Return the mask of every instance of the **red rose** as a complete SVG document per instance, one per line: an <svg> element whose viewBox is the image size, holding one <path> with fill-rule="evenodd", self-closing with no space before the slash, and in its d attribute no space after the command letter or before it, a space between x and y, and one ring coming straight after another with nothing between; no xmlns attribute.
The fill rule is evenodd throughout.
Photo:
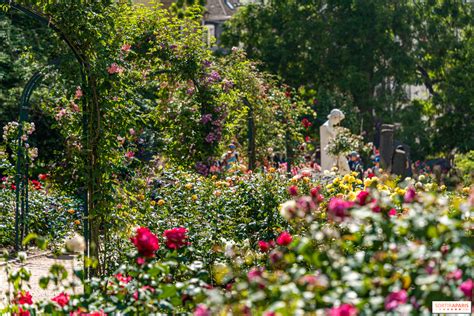
<svg viewBox="0 0 474 316"><path fill-rule="evenodd" d="M27 291L22 291L18 293L17 298L16 300L18 304L22 305L23 304L33 304L32 298L31 294Z"/></svg>
<svg viewBox="0 0 474 316"><path fill-rule="evenodd" d="M70 299L70 297L68 293L62 292L55 297L51 299L51 301L56 302L59 306L63 307L67 305Z"/></svg>
<svg viewBox="0 0 474 316"><path fill-rule="evenodd" d="M147 257L153 257L155 252L159 249L158 237L152 233L151 233L149 229L145 227L139 227L136 232L136 236L131 238L132 243L136 246L138 251L142 256Z"/></svg>
<svg viewBox="0 0 474 316"><path fill-rule="evenodd" d="M48 175L46 174L39 174L38 177L39 180L43 181L47 179L48 177Z"/></svg>
<svg viewBox="0 0 474 316"><path fill-rule="evenodd" d="M298 187L294 185L293 185L289 187L288 190L288 191L291 196L295 196L298 195Z"/></svg>
<svg viewBox="0 0 474 316"><path fill-rule="evenodd" d="M260 251L263 252L268 252L271 247L271 244L269 242L263 241L259 241L258 243Z"/></svg>
<svg viewBox="0 0 474 316"><path fill-rule="evenodd" d="M17 313L13 313L13 316L29 316L31 315L29 311L27 310L25 310L21 307L19 307L19 311Z"/></svg>
<svg viewBox="0 0 474 316"><path fill-rule="evenodd" d="M277 241L276 239L278 245L285 246L289 245L292 241L293 238L292 238L291 234L285 231L286 232L283 232L278 236Z"/></svg>
<svg viewBox="0 0 474 316"><path fill-rule="evenodd" d="M310 194L313 198L318 196L320 189L319 185L318 187L314 187L310 189Z"/></svg>
<svg viewBox="0 0 474 316"><path fill-rule="evenodd" d="M312 124L307 118L303 118L302 121L301 120L303 126L307 129L311 126L312 126Z"/></svg>
<svg viewBox="0 0 474 316"><path fill-rule="evenodd" d="M190 243L185 240L189 237L185 234L189 231L186 228L182 227L177 227L169 230L165 230L163 235L166 239L166 246L170 249L177 249L190 244Z"/></svg>
<svg viewBox="0 0 474 316"><path fill-rule="evenodd" d="M358 204L362 206L364 205L368 202L367 200L369 196L369 193L366 191L361 191L357 196L356 200Z"/></svg>
<svg viewBox="0 0 474 316"><path fill-rule="evenodd" d="M125 276L120 273L115 274L115 277L119 282L127 284L128 283L133 279L131 276Z"/></svg>

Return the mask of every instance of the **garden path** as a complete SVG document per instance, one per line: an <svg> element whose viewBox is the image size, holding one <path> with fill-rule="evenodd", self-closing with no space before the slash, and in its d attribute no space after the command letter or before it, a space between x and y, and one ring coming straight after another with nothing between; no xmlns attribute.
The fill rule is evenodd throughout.
<svg viewBox="0 0 474 316"><path fill-rule="evenodd" d="M15 271L23 265L30 271L31 275L30 281L29 283L31 288L29 290L32 296L33 301L49 299L60 293L63 289L55 288L52 284L44 291L39 285L40 278L49 274L50 267L54 264L60 264L64 266L68 273L68 277L62 284L68 284L74 279L78 284L79 280L73 275L73 266L77 266L81 264L80 259L74 256L64 255L57 257L51 254L45 254L30 258L24 263L15 262L9 265ZM6 266L2 265L0 268L0 306L5 304L5 293L8 289L6 270ZM76 288L77 293L82 290L80 286Z"/></svg>

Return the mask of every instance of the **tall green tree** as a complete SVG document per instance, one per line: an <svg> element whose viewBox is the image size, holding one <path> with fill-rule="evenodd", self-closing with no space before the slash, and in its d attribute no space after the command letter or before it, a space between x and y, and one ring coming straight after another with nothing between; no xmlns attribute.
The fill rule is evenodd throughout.
<svg viewBox="0 0 474 316"><path fill-rule="evenodd" d="M439 83L446 82L447 69L461 62L460 52L468 49L467 34L473 23L472 6L460 1L436 1L340 0L295 0L283 1L269 0L243 7L227 24L222 42L227 46L243 45L249 56L262 61L265 68L279 75L289 84L296 87L304 86L309 95L316 95L319 100L318 109L322 118L334 106L343 107L352 114L352 129L359 131L366 131L370 136L375 122L402 123L401 135L408 136L409 126L403 126L407 110L419 115L420 129L434 131L434 125L427 121L441 119L448 105L440 96L447 88ZM427 106L420 109L409 109L411 102L407 93L407 86L425 85L433 97L429 103L436 107L436 111ZM447 150L459 146L465 149L465 137L449 139L449 145L439 149ZM419 140L403 139L414 147L419 146ZM462 108L464 106L453 100L449 106ZM431 147L429 151L434 152L439 148ZM473 76L466 72L465 77Z"/></svg>

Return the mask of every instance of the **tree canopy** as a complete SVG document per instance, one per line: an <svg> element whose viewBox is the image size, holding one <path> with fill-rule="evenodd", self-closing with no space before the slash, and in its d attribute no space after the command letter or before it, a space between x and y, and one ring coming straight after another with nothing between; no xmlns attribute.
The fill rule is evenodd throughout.
<svg viewBox="0 0 474 316"><path fill-rule="evenodd" d="M338 0L282 1L271 0L245 6L227 23L223 41L229 47L243 45L250 58L261 60L264 68L279 75L289 84L295 87L304 87L307 95L319 99L318 111L324 115L333 107L341 107L355 114L356 119L351 122L352 129L372 134L374 122L401 123L400 140L420 149L420 155L433 154L458 148L463 151L473 147L472 125L466 117L473 114L473 97L467 86L472 84L472 72L466 71L458 72L462 68L469 68L472 63L467 57L472 51L473 5L457 1L398 1L362 0L342 1ZM423 86L429 91L429 97L413 102L407 92L409 86ZM417 120L420 137L414 138L410 118ZM452 133L453 128L459 132Z"/></svg>

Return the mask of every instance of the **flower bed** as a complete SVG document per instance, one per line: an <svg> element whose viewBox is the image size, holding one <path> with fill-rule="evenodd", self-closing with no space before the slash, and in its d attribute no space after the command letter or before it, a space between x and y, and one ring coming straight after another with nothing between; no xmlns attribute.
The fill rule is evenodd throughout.
<svg viewBox="0 0 474 316"><path fill-rule="evenodd" d="M44 180L30 180L29 195L29 210L27 218L28 233L40 235L57 244L62 244L65 237L75 231L79 231L81 227L82 209L79 201L75 199L63 196L50 192L46 189ZM0 185L0 247L9 247L13 246L15 239L15 206L16 196L15 185L10 177L5 177Z"/></svg>
<svg viewBox="0 0 474 316"><path fill-rule="evenodd" d="M36 302L19 298L28 294L18 286L14 289L18 295L5 310L27 313L35 309L48 314L103 315L170 313L193 313L197 315L235 314L240 315L291 315L317 312L322 315L393 314L429 314L432 300L472 300L473 251L472 220L474 193L467 199L468 192L447 192L431 183L416 183L410 179L399 183L387 177L367 179L364 183L351 175L315 180L301 175L287 181L274 173L251 175L235 175L229 179L205 178L193 175L176 173L160 184L150 181L144 185L143 197L122 192L121 201L134 197L135 201L121 207L117 216L127 214L129 206L142 210L135 219L144 223L143 227L125 230L120 246L123 254L114 272L109 275L86 282L84 294L74 294L69 288L53 293L50 302ZM54 274L53 270L47 281L52 282Z"/></svg>

